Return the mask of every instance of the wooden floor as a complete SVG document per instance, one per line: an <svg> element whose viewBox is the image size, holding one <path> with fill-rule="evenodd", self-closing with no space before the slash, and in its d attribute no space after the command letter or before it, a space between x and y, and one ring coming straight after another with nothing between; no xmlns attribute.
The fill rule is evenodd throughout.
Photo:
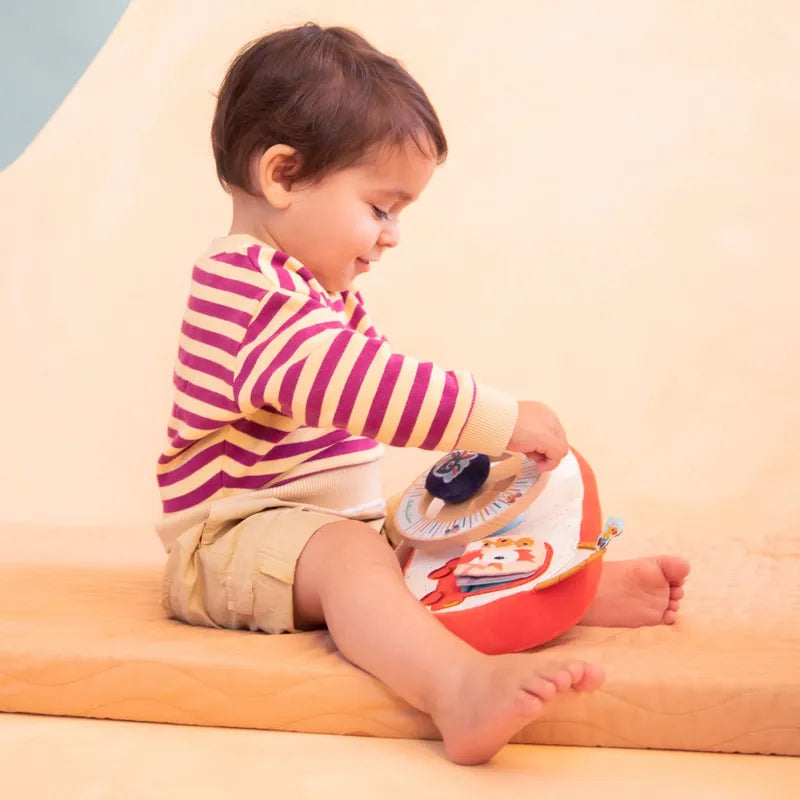
<svg viewBox="0 0 800 800"><path fill-rule="evenodd" d="M601 749L512 745L504 748L491 764L479 767L458 767L445 760L439 743L233 729L223 729L4 714L0 714L0 797L30 800L142 800L252 797L309 798L363 798L417 800L453 798L515 798L534 797L561 800L613 798L755 800L796 796L800 781L800 758L751 756L643 750Z"/></svg>

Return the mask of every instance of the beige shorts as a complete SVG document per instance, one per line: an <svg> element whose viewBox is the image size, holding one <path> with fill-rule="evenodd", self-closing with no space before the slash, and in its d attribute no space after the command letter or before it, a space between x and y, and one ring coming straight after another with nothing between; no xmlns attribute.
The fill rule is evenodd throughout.
<svg viewBox="0 0 800 800"><path fill-rule="evenodd" d="M207 518L181 533L170 549L162 583L162 605L170 615L187 623L212 627L243 628L271 633L294 632L293 586L297 561L309 540L321 527L346 518L318 509L264 498L247 501L212 503ZM391 544L397 537L384 525L385 516L365 521Z"/></svg>

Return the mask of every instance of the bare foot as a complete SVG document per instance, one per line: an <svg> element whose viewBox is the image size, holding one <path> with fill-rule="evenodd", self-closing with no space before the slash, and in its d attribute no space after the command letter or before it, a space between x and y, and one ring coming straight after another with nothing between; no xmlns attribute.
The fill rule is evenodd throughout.
<svg viewBox="0 0 800 800"><path fill-rule="evenodd" d="M486 762L501 749L511 737L537 716L545 703L551 701L557 694L572 691L594 691L604 682L604 671L601 666L578 661L565 663L554 662L549 654L510 654L493 656L480 656L442 683L430 713L442 736L446 753L455 763L472 765Z"/></svg>
<svg viewBox="0 0 800 800"><path fill-rule="evenodd" d="M684 592L683 585L691 567L684 558L662 555L658 556L605 563L595 599L580 624L593 626L614 627L635 627L674 623Z"/></svg>

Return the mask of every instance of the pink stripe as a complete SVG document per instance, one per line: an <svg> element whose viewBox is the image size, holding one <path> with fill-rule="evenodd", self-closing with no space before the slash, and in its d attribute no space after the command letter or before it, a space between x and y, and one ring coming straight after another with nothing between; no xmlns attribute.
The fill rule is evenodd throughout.
<svg viewBox="0 0 800 800"><path fill-rule="evenodd" d="M342 331L331 344L321 364L308 396L306 404L306 418L307 424L313 427L318 427L325 392L340 360L353 335L350 331Z"/></svg>
<svg viewBox="0 0 800 800"><path fill-rule="evenodd" d="M275 444L286 438L291 432L277 429L262 425L251 420L243 419L239 419L232 423L232 427L243 434L255 439Z"/></svg>
<svg viewBox="0 0 800 800"><path fill-rule="evenodd" d="M381 345L377 340L368 339L357 359L346 382L336 411L333 418L334 427L347 428L360 386L364 380L371 364L375 357ZM351 433L359 433L360 431L354 429Z"/></svg>
<svg viewBox="0 0 800 800"><path fill-rule="evenodd" d="M175 374L173 379L173 383L178 390L188 397L198 400L215 407L224 412L235 412L239 410L237 405L232 399L221 394L197 385Z"/></svg>
<svg viewBox="0 0 800 800"><path fill-rule="evenodd" d="M274 267L274 270L278 277L280 287L286 291L295 292L296 288L288 269Z"/></svg>
<svg viewBox="0 0 800 800"><path fill-rule="evenodd" d="M291 366L286 372L284 378L281 383L278 396L278 404L281 411L285 416L292 418L292 403L297 383L301 372L307 360L304 358Z"/></svg>
<svg viewBox="0 0 800 800"><path fill-rule="evenodd" d="M226 454L238 463L250 467L258 463L268 464L283 459L290 459L299 457L315 451L327 450L350 437L346 431L335 430L328 432L321 436L305 442L299 442L276 446L269 450L267 454L260 454L231 443L227 444Z"/></svg>
<svg viewBox="0 0 800 800"><path fill-rule="evenodd" d="M179 348L178 358L179 362L189 368L217 378L229 384L233 384L233 371L224 367L216 362L195 355L182 348Z"/></svg>
<svg viewBox="0 0 800 800"><path fill-rule="evenodd" d="M306 267L302 266L295 271L308 285L308 288L311 298L317 302L322 304L322 295L318 292L310 285L312 281L316 281L316 279L310 271Z"/></svg>
<svg viewBox="0 0 800 800"><path fill-rule="evenodd" d="M472 384L473 384L472 398L469 410L466 416L463 424L456 439L456 443L460 440L464 430L472 414L475 404L477 393L477 385L473 380Z"/></svg>
<svg viewBox="0 0 800 800"><path fill-rule="evenodd" d="M239 477L224 475L225 481L225 487L231 489L245 489L254 490L264 488L273 480L282 473L273 473L275 474L262 475L237 476Z"/></svg>
<svg viewBox="0 0 800 800"><path fill-rule="evenodd" d="M190 476L224 453L225 443L220 442L203 450L190 458L179 467L168 472L158 475L158 482L159 486L163 487L172 485Z"/></svg>
<svg viewBox="0 0 800 800"><path fill-rule="evenodd" d="M213 318L222 320L236 324L244 328L248 326L251 318L251 314L226 306L199 298L192 295L188 301L188 308Z"/></svg>
<svg viewBox="0 0 800 800"><path fill-rule="evenodd" d="M259 299L265 293L265 289L256 285L233 279L205 271L198 267L194 267L192 277L193 281L199 284L211 287L221 291L225 291L251 299Z"/></svg>
<svg viewBox="0 0 800 800"><path fill-rule="evenodd" d="M177 435L177 431L170 441L170 449L173 449L181 451L196 444L200 439L187 439ZM181 454L179 452L169 456L163 455L159 458L159 463L168 463Z"/></svg>
<svg viewBox="0 0 800 800"><path fill-rule="evenodd" d="M289 257L287 253L280 251L276 251L271 260L271 265L278 276L280 287L293 292L296 288L290 272L284 266Z"/></svg>
<svg viewBox="0 0 800 800"><path fill-rule="evenodd" d="M252 271L261 272L258 263L257 254L260 249L257 245L249 249L247 254L243 254L234 252L227 252L221 253L211 256L212 260L238 267ZM252 259L251 254L255 250L256 254L256 258Z"/></svg>
<svg viewBox="0 0 800 800"><path fill-rule="evenodd" d="M255 341L273 321L278 313L286 304L291 299L291 295L271 292L268 297L252 320L242 341L242 347L246 346L251 342ZM302 309L291 316L287 322L301 318L307 305L304 305ZM286 326L286 322L279 329L283 330ZM276 336L277 332L270 335Z"/></svg>
<svg viewBox="0 0 800 800"><path fill-rule="evenodd" d="M187 494L168 500L162 502L163 509L165 513L172 513L194 507L211 497L223 488L223 473L218 473L213 476L203 484Z"/></svg>
<svg viewBox="0 0 800 800"><path fill-rule="evenodd" d="M241 447L230 442L228 442L226 447L225 454L234 461L244 466L250 467L262 461L266 462L270 460L263 455Z"/></svg>
<svg viewBox="0 0 800 800"><path fill-rule="evenodd" d="M245 335L242 340L242 348L258 338L263 331L267 328L277 314L290 298L289 295L272 292L252 319Z"/></svg>
<svg viewBox="0 0 800 800"><path fill-rule="evenodd" d="M309 453L316 450L327 448L347 439L349 435L345 430L332 430L320 436L305 442L295 442L282 445L278 445L270 451L270 460L274 460L288 458L292 458Z"/></svg>
<svg viewBox="0 0 800 800"><path fill-rule="evenodd" d="M439 444L453 413L459 390L458 381L454 373L449 371L446 374L444 387L437 411L428 434L424 442L420 445L421 449L436 449Z"/></svg>
<svg viewBox="0 0 800 800"><path fill-rule="evenodd" d="M224 423L218 420L208 418L188 411L180 406L175 402L173 405L172 414L173 418L186 423L192 427L201 430L210 431L217 430L224 426Z"/></svg>
<svg viewBox="0 0 800 800"><path fill-rule="evenodd" d="M393 446L401 447L406 446L416 423L429 386L433 365L430 361L418 364L416 374L395 435L390 443Z"/></svg>
<svg viewBox="0 0 800 800"><path fill-rule="evenodd" d="M363 434L368 437L373 438L377 435L383 421L404 361L404 356L394 354L389 357L375 395L363 429Z"/></svg>
<svg viewBox="0 0 800 800"><path fill-rule="evenodd" d="M286 262L289 258L289 254L283 251L276 250L271 260L271 265L275 268L282 268Z"/></svg>
<svg viewBox="0 0 800 800"><path fill-rule="evenodd" d="M305 317L312 312L320 308L319 304L309 298L298 311L284 322L272 336L279 336L285 331L294 327Z"/></svg>
<svg viewBox="0 0 800 800"><path fill-rule="evenodd" d="M356 437L348 437L348 439L340 443L334 445L322 452L305 460L308 461L313 461L345 455L377 448L379 446L378 442L368 438Z"/></svg>
<svg viewBox="0 0 800 800"><path fill-rule="evenodd" d="M341 327L338 322L327 322L306 327L293 334L266 369L261 373L254 384L250 399L251 404L256 407L260 406L266 401L275 399L266 397L266 386L273 375L296 354L299 347L307 341L329 329L337 329Z"/></svg>
<svg viewBox="0 0 800 800"><path fill-rule="evenodd" d="M357 330L358 326L361 321L366 315L365 310L360 306L356 306L349 320L348 327L352 328L353 330Z"/></svg>
<svg viewBox="0 0 800 800"><path fill-rule="evenodd" d="M234 357L239 350L239 343L235 340L229 337L193 325L184 321L181 328L182 333L191 339L216 348Z"/></svg>

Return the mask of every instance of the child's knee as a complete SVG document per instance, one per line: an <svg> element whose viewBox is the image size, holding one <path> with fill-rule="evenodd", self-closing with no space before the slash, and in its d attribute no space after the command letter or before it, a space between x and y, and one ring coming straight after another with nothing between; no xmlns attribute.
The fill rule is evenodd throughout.
<svg viewBox="0 0 800 800"><path fill-rule="evenodd" d="M320 528L313 536L306 547L306 552L312 547L324 558L341 562L370 558L385 559L396 562L391 546L383 536L373 527L363 522L355 520L343 519L344 520L329 523Z"/></svg>

